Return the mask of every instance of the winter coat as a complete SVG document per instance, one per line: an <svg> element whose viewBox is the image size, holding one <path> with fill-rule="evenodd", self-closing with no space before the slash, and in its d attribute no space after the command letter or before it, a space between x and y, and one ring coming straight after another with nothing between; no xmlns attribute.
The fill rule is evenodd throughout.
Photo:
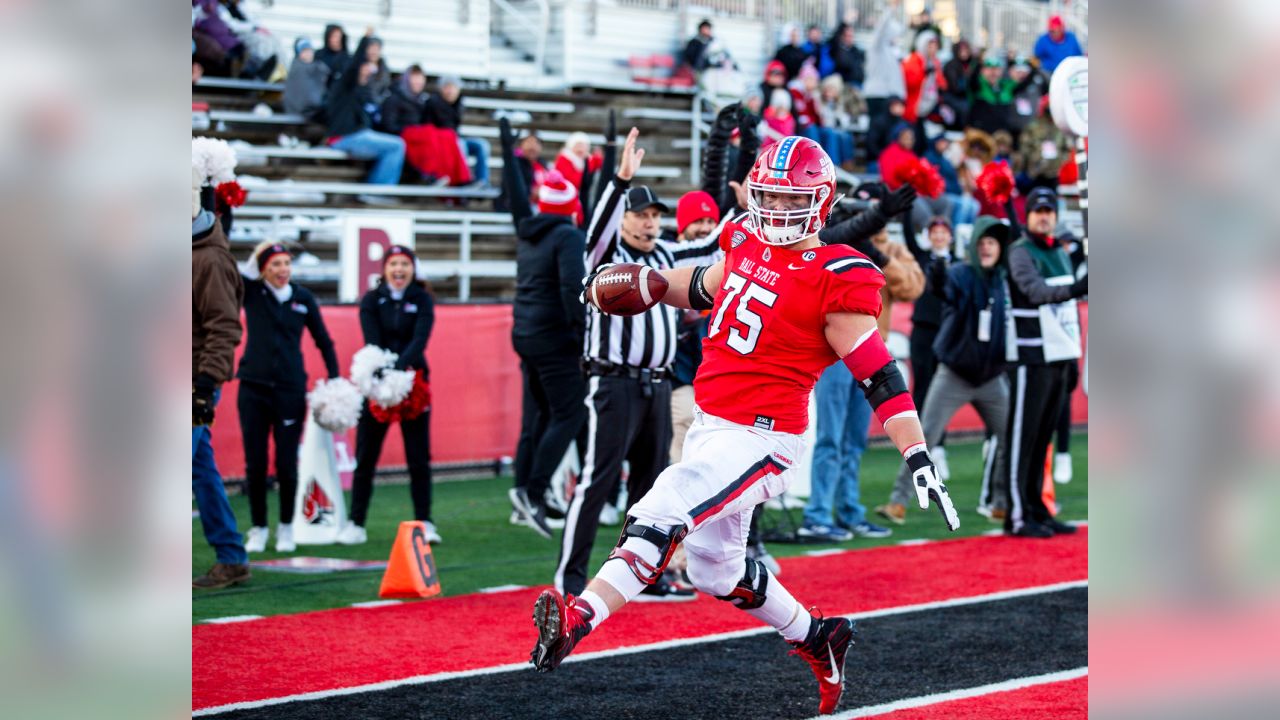
<svg viewBox="0 0 1280 720"><path fill-rule="evenodd" d="M203 33L216 42L224 50L229 52L240 46L241 42L236 34L219 15L219 2L215 0L192 0L192 8L199 8L198 17L192 26L193 30ZM198 14L193 12L193 19Z"/></svg>
<svg viewBox="0 0 1280 720"><path fill-rule="evenodd" d="M302 115L309 118L313 117L324 108L326 90L329 82L330 70L329 66L317 60L307 63L295 58L289 69L283 94L285 112Z"/></svg>
<svg viewBox="0 0 1280 720"><path fill-rule="evenodd" d="M457 131L462 123L463 111L463 98L460 94L458 98L453 104L447 102L438 92L429 96L426 102L424 119L428 123L443 128Z"/></svg>
<svg viewBox="0 0 1280 720"><path fill-rule="evenodd" d="M972 56L967 63L953 56L943 67L943 75L947 83L944 95L949 98L965 100L966 104L972 75L977 71L977 62Z"/></svg>
<svg viewBox="0 0 1280 720"><path fill-rule="evenodd" d="M1072 160L1070 142L1047 114L1038 117L1029 124L1020 137L1024 173L1033 180L1038 180L1055 185L1062 165Z"/></svg>
<svg viewBox="0 0 1280 720"><path fill-rule="evenodd" d="M839 74L847 86L861 87L865 80L866 73L865 69L866 53L855 45L845 47L838 40L834 40L827 45L833 67L832 72Z"/></svg>
<svg viewBox="0 0 1280 720"><path fill-rule="evenodd" d="M569 216L544 213L521 220L517 228L517 280L513 310L512 338L525 344L544 343L548 351L572 347L575 354L580 353L584 336L586 309L579 299L582 289L582 278L586 273L584 267L585 233L575 225Z"/></svg>
<svg viewBox="0 0 1280 720"><path fill-rule="evenodd" d="M872 41L866 55L866 77L863 87L863 95L868 98L887 98L891 96L905 96L905 87L896 44L898 37L902 35L903 29L902 23L896 18L894 12L884 12L874 31Z"/></svg>
<svg viewBox="0 0 1280 720"><path fill-rule="evenodd" d="M1009 227L992 216L980 216L974 223L973 234L967 250L967 262L954 264L944 270L936 270L931 282L934 294L942 301L942 322L933 348L938 360L972 385L980 385L1000 375L1006 369L1006 350L1008 313L1007 272L1003 264L1008 245ZM1000 239L1002 247L1001 264L990 270L981 269L977 254L978 240L985 234L993 234ZM979 324L982 311L990 311L989 337L979 340Z"/></svg>
<svg viewBox="0 0 1280 720"><path fill-rule="evenodd" d="M348 38L340 25L334 24L328 24L325 29L322 41L323 47L315 51L314 61L325 65L330 69L329 80L330 84L336 81L346 69L350 61L351 57L347 48ZM338 30L341 34L341 49L336 52L327 47L327 38L333 30Z"/></svg>
<svg viewBox="0 0 1280 720"><path fill-rule="evenodd" d="M1013 109L1010 115L1012 127L1018 131L1024 130L1035 118L1039 109L1041 98L1048 94L1049 86L1049 78L1039 71L1033 69L1027 77L1014 87L1012 101Z"/></svg>
<svg viewBox="0 0 1280 720"><path fill-rule="evenodd" d="M962 195L963 191L957 169L951 161L940 153L930 144L923 157L936 167L945 184L944 192L948 195Z"/></svg>
<svg viewBox="0 0 1280 720"><path fill-rule="evenodd" d="M334 344L325 325L314 295L307 289L291 282L292 297L283 303L279 302L264 280L258 279L245 282L244 311L248 337L236 377L242 381L284 390L306 391L307 379L301 347L303 329L309 331L324 360L329 379L340 375Z"/></svg>
<svg viewBox="0 0 1280 720"><path fill-rule="evenodd" d="M810 55L803 47L794 45L786 45L779 48L774 58L783 64L786 70L788 82L796 77L805 61Z"/></svg>
<svg viewBox="0 0 1280 720"><path fill-rule="evenodd" d="M913 124L917 121L921 109L919 105L931 78L933 85L932 103L922 110L929 114L936 108L942 92L948 87L941 65L936 59L931 63L925 56L918 52L913 52L902 62L902 68L906 93L904 119Z"/></svg>
<svg viewBox="0 0 1280 720"><path fill-rule="evenodd" d="M214 219L202 232L192 234L192 368L193 378L202 374L210 376L219 384L232 378L235 350L241 338L240 310L244 292L241 277L220 221ZM208 211L202 211L202 218L208 223Z"/></svg>
<svg viewBox="0 0 1280 720"><path fill-rule="evenodd" d="M429 379L425 351L434 322L434 298L420 283L410 282L400 300L395 300L385 282L366 293L361 300L359 314L364 343L374 345L398 354L394 368L398 370L411 369L423 369L424 379Z"/></svg>
<svg viewBox="0 0 1280 720"><path fill-rule="evenodd" d="M364 37L361 41L342 75L332 84L326 104L326 117L329 137L340 137L373 127L377 122L380 115L380 104L383 98L378 94L378 77L386 72L385 65L363 85L358 84L359 70L365 59L370 38Z"/></svg>
<svg viewBox="0 0 1280 720"><path fill-rule="evenodd" d="M683 63L696 71L700 71L706 68L705 58L707 49L712 39L704 38L700 33L689 40L682 54Z"/></svg>
<svg viewBox="0 0 1280 720"><path fill-rule="evenodd" d="M1045 73L1051 74L1062 61L1069 57L1084 55L1084 52L1075 34L1067 31L1060 42L1054 42L1047 32L1038 38L1034 47L1034 53Z"/></svg>
<svg viewBox="0 0 1280 720"><path fill-rule="evenodd" d="M414 98L400 82L392 90L382 104L381 113L381 127L385 132L399 136L405 128L423 124L425 115L426 92Z"/></svg>
<svg viewBox="0 0 1280 720"><path fill-rule="evenodd" d="M994 133L999 130L1009 130L1012 125L1013 99L1014 81L1006 76L1001 78L994 87L985 80L980 73L975 73L971 82L972 96L972 104L970 112L970 125L988 133Z"/></svg>

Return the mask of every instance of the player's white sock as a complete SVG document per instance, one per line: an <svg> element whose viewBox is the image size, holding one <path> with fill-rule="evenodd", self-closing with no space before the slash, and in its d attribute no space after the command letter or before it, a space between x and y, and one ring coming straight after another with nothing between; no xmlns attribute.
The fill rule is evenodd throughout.
<svg viewBox="0 0 1280 720"><path fill-rule="evenodd" d="M641 593L646 586L632 571L628 563L620 558L614 558L605 562L595 578L605 581L629 602ZM630 536L621 547L634 553L651 566L657 566L661 559L660 550L647 540Z"/></svg>
<svg viewBox="0 0 1280 720"><path fill-rule="evenodd" d="M595 593L589 590L585 590L582 594L577 597L580 604L585 604L595 613L590 622L592 630L609 617L610 613L608 606L602 598Z"/></svg>
<svg viewBox="0 0 1280 720"><path fill-rule="evenodd" d="M798 642L806 639L813 618L777 579L770 572L765 601L761 607L745 610L748 614L778 629L785 639Z"/></svg>

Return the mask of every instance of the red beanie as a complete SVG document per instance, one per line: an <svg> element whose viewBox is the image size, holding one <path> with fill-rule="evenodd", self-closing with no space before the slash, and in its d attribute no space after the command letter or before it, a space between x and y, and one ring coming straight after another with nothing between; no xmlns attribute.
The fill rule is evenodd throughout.
<svg viewBox="0 0 1280 720"><path fill-rule="evenodd" d="M715 221L719 220L718 210L713 198L709 193L702 191L692 191L685 194L679 199L676 212L678 234L683 233L686 227L695 221L704 218L709 218Z"/></svg>
<svg viewBox="0 0 1280 720"><path fill-rule="evenodd" d="M560 215L581 217L582 209L576 188L558 171L552 170L547 173L541 186L538 191L538 206L539 212Z"/></svg>
<svg viewBox="0 0 1280 720"><path fill-rule="evenodd" d="M1062 29L1066 27L1063 18L1059 15L1054 15L1049 18L1048 23L1048 27L1050 30L1055 29Z"/></svg>

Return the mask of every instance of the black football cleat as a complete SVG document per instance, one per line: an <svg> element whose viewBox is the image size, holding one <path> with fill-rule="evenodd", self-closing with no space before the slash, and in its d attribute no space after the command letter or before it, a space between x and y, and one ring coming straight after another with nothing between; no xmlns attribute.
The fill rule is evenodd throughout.
<svg viewBox="0 0 1280 720"><path fill-rule="evenodd" d="M538 640L531 654L531 662L538 672L549 672L555 669L571 652L578 642L591 631L590 622L595 613L587 606L578 604L578 599L571 595L567 600L556 589L543 590L535 602L533 618L538 631Z"/></svg>
<svg viewBox="0 0 1280 720"><path fill-rule="evenodd" d="M853 621L840 617L824 619L819 614L814 621L808 637L804 641L790 643L794 648L790 653L800 656L808 662L819 684L820 699L819 714L830 714L838 707L844 688L844 668L847 651L852 642L854 631Z"/></svg>

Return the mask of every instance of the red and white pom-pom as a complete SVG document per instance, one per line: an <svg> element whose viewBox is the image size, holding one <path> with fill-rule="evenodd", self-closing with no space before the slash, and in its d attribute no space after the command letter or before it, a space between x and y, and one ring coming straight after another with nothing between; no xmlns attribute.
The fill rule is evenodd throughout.
<svg viewBox="0 0 1280 720"><path fill-rule="evenodd" d="M244 205L247 197L247 193L237 181L233 180L218 184L215 189L215 194L221 206L227 206L233 208L237 208Z"/></svg>
<svg viewBox="0 0 1280 720"><path fill-rule="evenodd" d="M385 407L392 407L404 401L408 397L413 386L414 372L405 370L393 370L398 355L392 352L373 345L367 345L354 355L351 368L351 377L363 396L369 399L371 403ZM382 369L381 377L374 373Z"/></svg>
<svg viewBox="0 0 1280 720"><path fill-rule="evenodd" d="M1005 205L1011 196L1015 186L1014 176L1008 164L1002 161L988 163L976 179L975 184L981 191L989 203L1000 206Z"/></svg>
<svg viewBox="0 0 1280 720"><path fill-rule="evenodd" d="M226 141L207 137L192 138L192 165L201 171L207 182L215 187L221 184L235 180L234 172L237 162L235 152Z"/></svg>
<svg viewBox="0 0 1280 720"><path fill-rule="evenodd" d="M396 405L385 407L373 402L370 403L370 411L374 418L381 422L386 423L397 421L412 420L418 417L431 406L431 393L429 384L424 378L421 369L413 373L411 390L406 398Z"/></svg>
<svg viewBox="0 0 1280 720"><path fill-rule="evenodd" d="M919 159L901 163L895 170L894 179L898 185L908 184L915 188L918 194L932 198L940 196L945 189L945 183L936 167L926 160Z"/></svg>
<svg viewBox="0 0 1280 720"><path fill-rule="evenodd" d="M337 433L344 432L357 424L363 404L363 398L354 383L344 378L319 379L307 397L313 417L318 425L328 431Z"/></svg>

